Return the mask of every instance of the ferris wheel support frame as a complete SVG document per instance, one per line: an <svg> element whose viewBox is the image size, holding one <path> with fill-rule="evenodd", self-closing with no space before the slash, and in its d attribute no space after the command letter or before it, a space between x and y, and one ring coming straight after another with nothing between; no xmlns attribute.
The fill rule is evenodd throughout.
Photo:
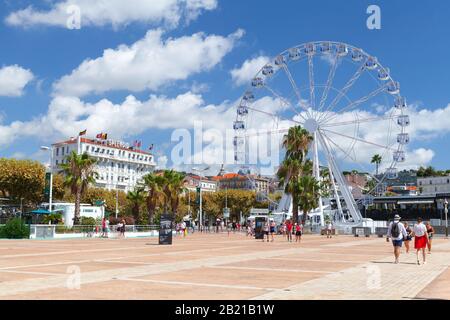
<svg viewBox="0 0 450 320"><path fill-rule="evenodd" d="M340 190L345 201L350 214L353 219L353 223L346 222L347 225L351 224L358 225L363 221L362 216L360 212L357 207L357 205L341 172L335 160L333 155L330 150L328 143L319 131L317 136L318 136L322 146L324 148L326 157L329 164L331 166L332 172L338 183L341 189Z"/></svg>

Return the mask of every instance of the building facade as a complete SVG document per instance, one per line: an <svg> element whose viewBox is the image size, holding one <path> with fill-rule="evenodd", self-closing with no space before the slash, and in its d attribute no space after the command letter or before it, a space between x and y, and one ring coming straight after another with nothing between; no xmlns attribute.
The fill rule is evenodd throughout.
<svg viewBox="0 0 450 320"><path fill-rule="evenodd" d="M94 170L98 173L98 177L96 178L95 187L110 190L121 190L126 192L134 190L137 184L142 181L143 176L154 171L156 164L154 160L154 156L150 153L132 148L124 142L111 140L91 139L82 137L80 138L52 144L52 172L56 173L60 171L60 165L66 162L67 157L73 150L79 154L85 153L97 160L96 166Z"/></svg>
<svg viewBox="0 0 450 320"><path fill-rule="evenodd" d="M450 176L444 176L440 177L434 177L418 178L417 183L420 194L425 195L433 195L445 193L450 193Z"/></svg>
<svg viewBox="0 0 450 320"><path fill-rule="evenodd" d="M196 192L197 188L197 187L201 186L202 192L213 192L211 193L217 192L218 186L218 185L217 181L203 177L202 179L201 177L196 175L188 174L185 179L185 183L184 184L186 189L191 192Z"/></svg>
<svg viewBox="0 0 450 320"><path fill-rule="evenodd" d="M232 190L232 189L239 190L246 190L255 191L259 193L269 194L270 180L266 178L254 175L250 175L248 176L240 174L233 173L229 173L221 176L217 176L213 178L219 185L219 189L223 190L227 189Z"/></svg>

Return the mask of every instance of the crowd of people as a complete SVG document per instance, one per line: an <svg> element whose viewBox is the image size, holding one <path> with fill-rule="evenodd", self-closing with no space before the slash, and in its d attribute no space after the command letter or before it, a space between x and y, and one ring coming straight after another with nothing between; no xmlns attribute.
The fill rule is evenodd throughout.
<svg viewBox="0 0 450 320"><path fill-rule="evenodd" d="M400 222L401 218L399 215L396 215L393 222L390 223L388 228L387 241L392 240L394 251L395 264L398 264L403 244L405 244L406 253L409 254L410 250L410 243L414 238L414 248L416 251L417 264L420 265L420 255L422 255L422 264L426 264L427 250L430 255L432 251L432 242L435 231L429 222L424 223L422 218L418 218L416 224L411 228L406 221L405 223Z"/></svg>

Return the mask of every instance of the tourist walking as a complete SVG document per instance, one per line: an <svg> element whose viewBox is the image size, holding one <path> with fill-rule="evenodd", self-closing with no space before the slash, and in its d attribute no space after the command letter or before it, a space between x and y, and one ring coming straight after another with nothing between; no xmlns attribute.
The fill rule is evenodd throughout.
<svg viewBox="0 0 450 320"><path fill-rule="evenodd" d="M125 238L126 222L123 218L121 224L122 224L120 232L121 233L121 237Z"/></svg>
<svg viewBox="0 0 450 320"><path fill-rule="evenodd" d="M263 230L263 237L262 241L264 242L266 237L267 237L267 242L269 242L269 224L267 221L264 223Z"/></svg>
<svg viewBox="0 0 450 320"><path fill-rule="evenodd" d="M102 233L101 237L106 238L108 238L108 234L109 222L106 218L103 218L102 221Z"/></svg>
<svg viewBox="0 0 450 320"><path fill-rule="evenodd" d="M407 222L404 223L404 224L407 234L406 239L404 240L406 252L408 254L410 250L410 243L412 240L412 230L410 226L409 226Z"/></svg>
<svg viewBox="0 0 450 320"><path fill-rule="evenodd" d="M253 231L251 225L252 224L248 224L247 229L247 236L253 236Z"/></svg>
<svg viewBox="0 0 450 320"><path fill-rule="evenodd" d="M331 221L329 221L327 225L327 231L326 229L327 238L332 238L332 235L333 225Z"/></svg>
<svg viewBox="0 0 450 320"><path fill-rule="evenodd" d="M292 222L289 219L286 223L287 240L288 242L292 242L292 238L293 226Z"/></svg>
<svg viewBox="0 0 450 320"><path fill-rule="evenodd" d="M432 245L432 241L435 231L433 227L428 221L426 224L426 225L428 237L428 245L427 243L428 250L428 254L431 254Z"/></svg>
<svg viewBox="0 0 450 320"><path fill-rule="evenodd" d="M303 229L303 227L301 223L296 223L295 226L295 232L296 238L296 242L301 242L302 233Z"/></svg>
<svg viewBox="0 0 450 320"><path fill-rule="evenodd" d="M406 239L407 235L406 229L405 229L404 225L400 222L401 218L399 215L395 215L394 219L395 220L389 224L388 230L387 241L392 238L393 247L394 245L394 250L395 264L399 263L400 252L403 244L404 239Z"/></svg>
<svg viewBox="0 0 450 320"><path fill-rule="evenodd" d="M276 224L274 220L272 218L270 221L270 227L271 241L274 242L274 237L276 230Z"/></svg>
<svg viewBox="0 0 450 320"><path fill-rule="evenodd" d="M423 220L422 218L418 218L417 222L414 226L413 231L413 235L415 239L415 245L417 260L417 264L420 265L419 256L419 252L422 251L423 260L423 264L426 264L426 250L428 242L428 235L426 226L423 224Z"/></svg>

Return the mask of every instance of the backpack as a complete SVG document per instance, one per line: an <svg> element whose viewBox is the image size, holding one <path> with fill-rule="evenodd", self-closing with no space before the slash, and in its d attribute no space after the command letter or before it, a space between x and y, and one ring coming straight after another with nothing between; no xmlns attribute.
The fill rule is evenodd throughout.
<svg viewBox="0 0 450 320"><path fill-rule="evenodd" d="M399 223L397 222L398 223L393 223L391 231L391 235L394 239L395 238L399 237L400 233Z"/></svg>

